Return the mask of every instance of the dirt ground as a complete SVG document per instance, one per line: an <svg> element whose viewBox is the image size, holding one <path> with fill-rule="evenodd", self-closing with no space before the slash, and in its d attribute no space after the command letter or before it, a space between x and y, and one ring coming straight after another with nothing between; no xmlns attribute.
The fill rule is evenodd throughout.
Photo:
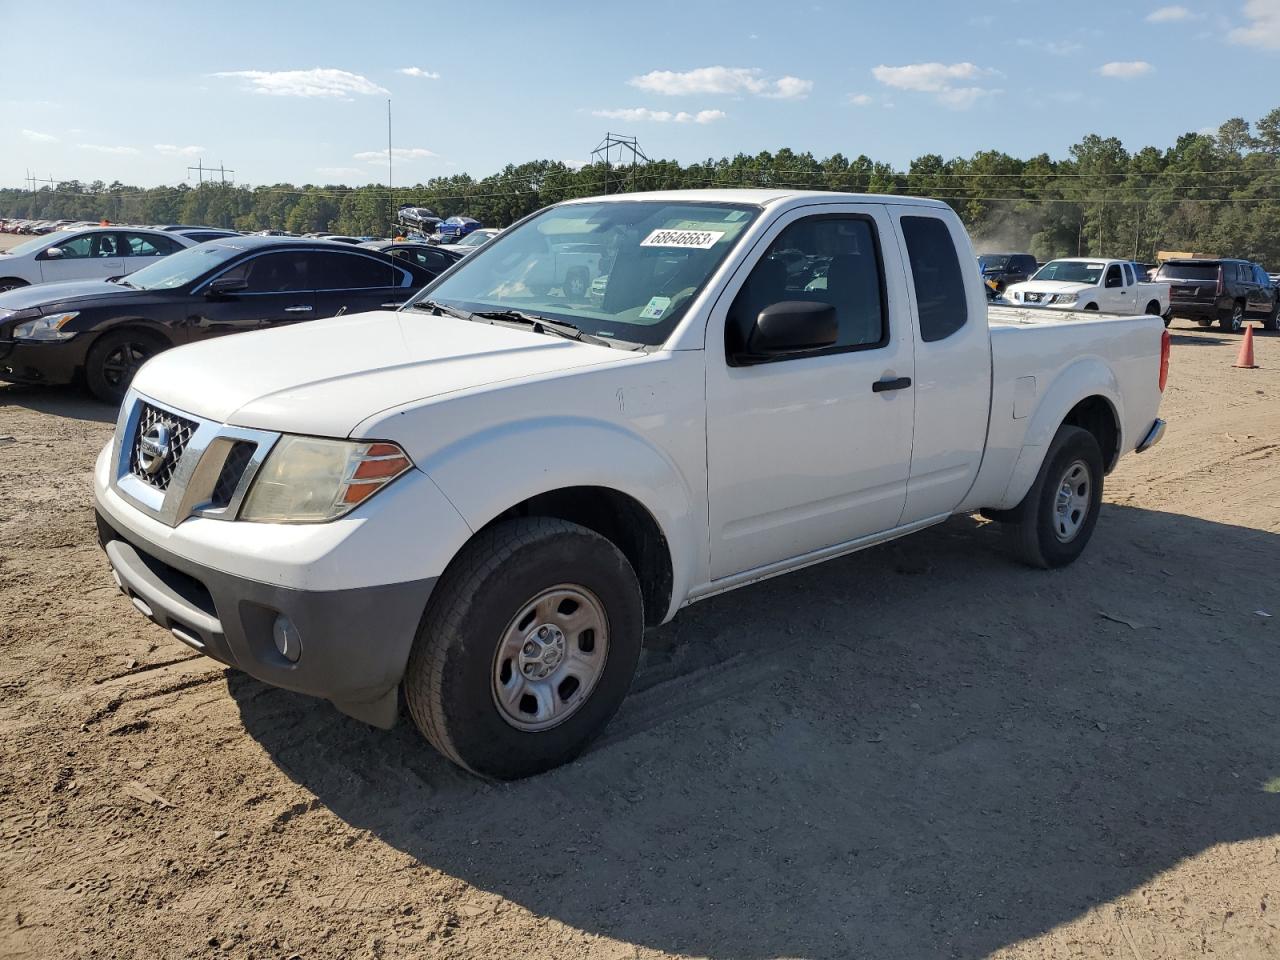
<svg viewBox="0 0 1280 960"><path fill-rule="evenodd" d="M1172 424L1163 445L1125 460L1109 482L1093 545L1075 566L1048 574L1016 566L1002 551L998 527L962 517L912 538L697 604L651 635L634 692L601 742L575 764L529 782L492 786L463 774L429 751L406 719L391 733L370 729L315 700L271 689L198 656L144 620L112 585L91 524L90 463L111 432L111 413L74 391L0 388L0 957L468 958L844 958L1280 956L1280 336L1258 335L1259 371L1232 370L1238 340L1178 323L1164 415Z"/></svg>

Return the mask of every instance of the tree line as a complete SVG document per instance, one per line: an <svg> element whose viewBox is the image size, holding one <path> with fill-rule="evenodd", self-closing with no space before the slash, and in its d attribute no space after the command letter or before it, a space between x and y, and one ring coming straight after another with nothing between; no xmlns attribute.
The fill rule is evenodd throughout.
<svg viewBox="0 0 1280 960"><path fill-rule="evenodd" d="M822 159L786 148L690 163L662 160L621 167L597 163L575 168L552 159L510 164L494 175L478 179L462 173L407 187L279 184L252 186L215 185L139 188L119 183L69 181L39 190L0 189L0 217L98 219L129 223L193 223L249 230L321 231L359 235L389 235L395 208L404 203L429 207L442 217L465 214L491 226L504 226L544 206L566 199L625 191L746 186L914 195L941 198L957 209L981 250L1026 251L1042 259L1068 255L1126 257L1149 262L1158 250L1193 251L1248 258L1280 270L1280 111L1278 107L1252 125L1242 118L1230 118L1214 132L1188 132L1164 149L1148 146L1130 154L1118 138L1087 135L1058 160L1043 153L1023 160L999 151L979 151L969 158L920 155L903 172L863 154L851 159L840 152Z"/></svg>

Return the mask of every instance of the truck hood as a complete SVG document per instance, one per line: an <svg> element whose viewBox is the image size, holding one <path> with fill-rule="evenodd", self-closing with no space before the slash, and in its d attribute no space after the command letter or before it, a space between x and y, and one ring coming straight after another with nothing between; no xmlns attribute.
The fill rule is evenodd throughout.
<svg viewBox="0 0 1280 960"><path fill-rule="evenodd" d="M1079 292L1091 288L1089 284L1079 282L1043 280L1045 281L1027 281L1011 285L1005 289L1006 296L1014 292L1030 292L1048 293Z"/></svg>
<svg viewBox="0 0 1280 960"><path fill-rule="evenodd" d="M622 360L637 354L518 329L414 312L378 311L304 323L280 329L229 336L167 351L150 360L135 377L133 389L160 402L207 419L244 427L327 436L348 436L360 421L389 408L478 387Z"/></svg>

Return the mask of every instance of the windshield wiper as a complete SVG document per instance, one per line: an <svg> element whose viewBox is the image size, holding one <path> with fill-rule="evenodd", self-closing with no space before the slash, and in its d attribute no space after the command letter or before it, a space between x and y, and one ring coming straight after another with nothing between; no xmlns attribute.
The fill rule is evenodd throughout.
<svg viewBox="0 0 1280 960"><path fill-rule="evenodd" d="M109 278L109 282L125 286L134 289L141 289L129 282L122 277L115 277L113 278Z"/></svg>
<svg viewBox="0 0 1280 960"><path fill-rule="evenodd" d="M441 314L464 320L470 320L474 315L462 309L442 304L433 300L427 299L412 302L410 306L415 309L428 310L432 311L438 315Z"/></svg>
<svg viewBox="0 0 1280 960"><path fill-rule="evenodd" d="M610 341L585 332L570 322L549 319L520 311L507 309L494 311L476 311L472 317L494 321L516 323L528 326L538 333L548 333L581 342L613 347Z"/></svg>

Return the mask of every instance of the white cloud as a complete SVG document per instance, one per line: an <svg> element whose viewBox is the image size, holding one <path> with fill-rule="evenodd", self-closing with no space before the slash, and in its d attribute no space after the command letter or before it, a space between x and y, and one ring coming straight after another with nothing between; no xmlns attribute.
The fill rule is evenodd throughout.
<svg viewBox="0 0 1280 960"><path fill-rule="evenodd" d="M174 157L197 157L205 151L205 147L197 145L191 145L181 146L170 144L155 144L154 149L163 156Z"/></svg>
<svg viewBox="0 0 1280 960"><path fill-rule="evenodd" d="M1280 50L1280 0L1249 0L1245 4L1243 10L1244 15L1250 22L1247 26L1235 28L1229 32L1228 39L1234 43L1271 50Z"/></svg>
<svg viewBox="0 0 1280 960"><path fill-rule="evenodd" d="M440 73L426 70L420 67L412 66L398 69L397 72L403 75L418 78L434 80L440 79Z"/></svg>
<svg viewBox="0 0 1280 960"><path fill-rule="evenodd" d="M49 143L58 142L58 138L50 134L28 129L23 129L20 134L26 139L32 142L43 143Z"/></svg>
<svg viewBox="0 0 1280 960"><path fill-rule="evenodd" d="M863 93L851 93L847 95L847 102L855 106L866 106L872 103L873 99L870 95Z"/></svg>
<svg viewBox="0 0 1280 960"><path fill-rule="evenodd" d="M628 108L597 110L592 111L592 115L603 118L620 120L628 122L688 123L707 124L723 119L727 116L722 110L703 110L693 113L684 111L674 112L641 108Z"/></svg>
<svg viewBox="0 0 1280 960"><path fill-rule="evenodd" d="M1145 17L1147 22L1156 23L1163 23L1183 21L1199 18L1193 12L1183 5L1172 5L1158 8L1154 10Z"/></svg>
<svg viewBox="0 0 1280 960"><path fill-rule="evenodd" d="M683 72L657 70L629 79L629 84L640 89L663 95L674 96L694 94L749 94L776 99L803 99L811 92L814 82L789 75L775 79L767 78L760 68L735 68L720 66L711 66Z"/></svg>
<svg viewBox="0 0 1280 960"><path fill-rule="evenodd" d="M952 64L931 62L896 66L879 65L871 71L877 81L891 88L935 95L940 103L954 109L967 109L981 98L1001 93L1001 89L985 87L972 83L961 85L957 81L972 81L999 75L998 71L980 67L968 62Z"/></svg>
<svg viewBox="0 0 1280 960"><path fill-rule="evenodd" d="M1133 79L1152 73L1154 68L1151 64L1145 61L1117 61L1107 63L1098 68L1098 73L1102 76L1115 79Z"/></svg>
<svg viewBox="0 0 1280 960"><path fill-rule="evenodd" d="M77 144L78 148L104 154L124 156L129 155L135 155L139 153L138 149L130 146L112 145L104 145L81 143Z"/></svg>
<svg viewBox="0 0 1280 960"><path fill-rule="evenodd" d="M395 161L408 161L435 158L437 154L425 148L393 148L392 157ZM373 151L363 151L354 155L354 159L379 164L386 163L388 158L387 149Z"/></svg>
<svg viewBox="0 0 1280 960"><path fill-rule="evenodd" d="M246 87L256 93L268 95L318 98L351 99L352 94L368 95L387 94L387 90L361 75L333 68L315 68L310 70L270 71L251 70L218 72L210 75L214 77L240 79L246 82Z"/></svg>

